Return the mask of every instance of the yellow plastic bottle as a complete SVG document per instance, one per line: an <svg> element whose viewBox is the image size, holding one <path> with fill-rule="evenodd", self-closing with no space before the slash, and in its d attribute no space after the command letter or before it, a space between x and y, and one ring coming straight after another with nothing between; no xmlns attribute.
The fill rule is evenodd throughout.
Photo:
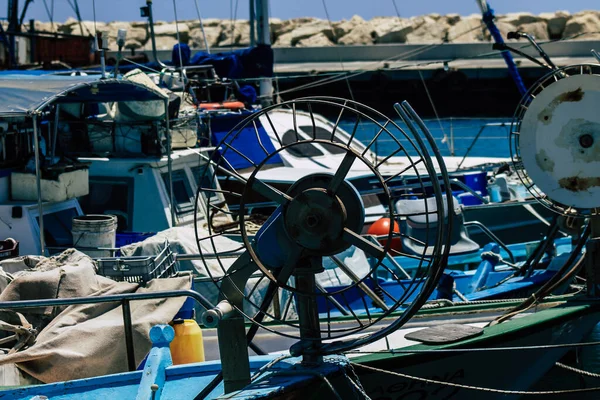
<svg viewBox="0 0 600 400"><path fill-rule="evenodd" d="M175 332L175 336L173 340L170 344L170 348L173 364L177 365L205 361L204 347L203 342L202 332L196 321L192 319L176 319L170 323Z"/></svg>

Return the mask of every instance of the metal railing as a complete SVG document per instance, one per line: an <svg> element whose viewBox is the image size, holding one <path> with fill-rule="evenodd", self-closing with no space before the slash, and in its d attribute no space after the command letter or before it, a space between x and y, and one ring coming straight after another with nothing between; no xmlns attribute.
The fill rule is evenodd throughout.
<svg viewBox="0 0 600 400"><path fill-rule="evenodd" d="M139 293L130 293L100 296L51 299L28 300L20 301L8 301L0 302L0 309L13 309L11 310L53 306L63 306L117 302L122 306L122 312L123 318L126 349L126 358L129 371L135 371L136 367L134 354L132 321L131 316L130 302L135 301L181 297L191 297L204 308L208 310L215 306L201 294L193 290L175 290L170 291Z"/></svg>

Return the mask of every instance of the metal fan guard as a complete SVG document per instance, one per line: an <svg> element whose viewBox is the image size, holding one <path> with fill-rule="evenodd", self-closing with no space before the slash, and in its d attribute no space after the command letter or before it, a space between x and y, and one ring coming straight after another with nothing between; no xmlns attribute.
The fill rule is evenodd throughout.
<svg viewBox="0 0 600 400"><path fill-rule="evenodd" d="M401 298L388 310L375 315L368 315L368 322L357 327L345 328L334 331L339 335L332 335L321 327L321 333L329 333L323 340L337 340L332 343L325 344L321 351L326 354L348 350L372 340L366 336L375 336L373 332L360 338L341 341L337 339L354 334L377 324L396 310L418 289L420 282L425 282L416 298L406 309L397 321L380 330L388 334L410 318L425 302L439 279L444 263L448 256L449 246L443 246L450 232L445 224L439 223L436 228L436 241L426 273L414 279ZM312 118L311 104L316 105L335 107L343 111L348 111L375 124L378 128L393 137L387 127L391 127L402 133L427 167L428 178L435 176L436 171L425 144L415 131L412 132L415 137L414 141L394 122L375 110L356 102L348 100L328 97L315 97L293 100L268 107L247 117L232 129L223 139L217 148L222 148L229 139L234 138L246 127L261 116L281 107L291 107L295 110L296 105L307 105ZM239 223L240 230L246 250L250 253L252 259L263 273L274 283L273 276L254 251L247 233L243 216ZM365 158L363 153L358 159L370 168L382 186L388 205L388 217L394 221L395 215L390 192L385 180L371 162ZM238 310L247 319L263 329L289 338L300 339L300 336L279 331L275 325L259 322L254 318L259 314L249 315L239 308ZM318 142L318 139L295 142L266 155L265 159L256 167L246 182L244 192L251 188L248 183L253 180L269 158L290 146L306 143ZM437 177L432 180L438 206L436 211L439 222L444 220L442 201L453 203L450 195L444 200ZM441 157L431 136L425 132L429 147L433 145L437 161L440 166L446 187L450 187L448 177ZM403 145L396 138L396 143L410 162L423 189L423 179L416 169L415 164ZM264 314L273 320L296 329L300 329L300 324L280 319L265 310ZM345 289L330 293L314 293L311 295L329 297L336 293L347 291L359 284L354 282ZM376 265L371 267L368 273L363 276L360 282L374 275L375 271L382 263L380 258ZM244 292L244 288L237 288L244 296L244 300L260 311L261 305L253 302ZM333 134L331 142L327 141L327 145L343 148L351 152L349 145L355 138L353 134L349 143L345 147L333 141ZM242 217L245 213L245 193L241 196L239 213ZM384 247L385 251L389 250L393 233L391 224L387 242ZM212 228L209 223L209 239L216 250ZM215 182L218 168L214 168L208 181ZM278 289L284 289L294 293L296 289L287 285L280 285ZM206 176L212 172L207 168L198 182L204 182ZM202 189L199 185L196 200L196 213ZM216 257L226 277L227 273L222 263L220 257ZM207 269L215 284L222 278L216 277ZM197 224L195 224L196 238L200 246L200 239L198 235ZM211 208L210 200L206 199L206 209ZM218 167L224 158L214 163ZM387 122L379 123L375 117ZM222 296L227 300L227 294L221 292ZM306 292L295 295L307 296ZM422 258L418 268L422 269ZM206 261L200 248L202 259Z"/></svg>
<svg viewBox="0 0 600 400"><path fill-rule="evenodd" d="M529 105L536 96L548 86L552 83L569 76L580 75L600 75L600 64L578 64L559 68L550 72L538 80L527 92L521 100L512 118L509 139L510 151L512 163L517 175L528 191L540 204L556 213L572 217L586 218L592 215L598 215L600 212L599 208L588 209L575 207L564 205L550 199L547 195L540 191L528 175L524 167L521 156L519 143L521 123Z"/></svg>

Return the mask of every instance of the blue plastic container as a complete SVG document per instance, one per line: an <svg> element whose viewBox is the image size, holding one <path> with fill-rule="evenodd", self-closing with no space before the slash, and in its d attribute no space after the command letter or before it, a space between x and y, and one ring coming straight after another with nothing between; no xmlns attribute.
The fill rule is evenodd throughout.
<svg viewBox="0 0 600 400"><path fill-rule="evenodd" d="M482 203L482 201L478 198L472 194L468 192L465 192L457 196L458 199L461 204L466 206L483 204ZM477 193L481 195L481 192L477 191Z"/></svg>
<svg viewBox="0 0 600 400"><path fill-rule="evenodd" d="M478 172L470 173L462 175L459 179L474 191L480 193L484 196L487 196L487 172Z"/></svg>
<svg viewBox="0 0 600 400"><path fill-rule="evenodd" d="M136 243L140 242L146 239L155 235L156 233L149 232L145 233L135 232L120 232L122 233L116 232L116 238L115 247L119 248L129 244Z"/></svg>

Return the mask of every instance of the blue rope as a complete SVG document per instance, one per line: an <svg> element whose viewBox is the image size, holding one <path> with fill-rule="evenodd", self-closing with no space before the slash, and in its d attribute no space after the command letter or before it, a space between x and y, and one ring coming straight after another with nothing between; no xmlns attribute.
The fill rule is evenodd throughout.
<svg viewBox="0 0 600 400"><path fill-rule="evenodd" d="M503 51L502 55L507 66L510 74L518 89L521 95L524 95L527 91L527 90L521 77L517 67L511 54L509 51ZM504 44L504 41L500 32L494 22L495 17L493 9L488 6L488 11L484 13L482 20L484 21L494 40L498 44Z"/></svg>

